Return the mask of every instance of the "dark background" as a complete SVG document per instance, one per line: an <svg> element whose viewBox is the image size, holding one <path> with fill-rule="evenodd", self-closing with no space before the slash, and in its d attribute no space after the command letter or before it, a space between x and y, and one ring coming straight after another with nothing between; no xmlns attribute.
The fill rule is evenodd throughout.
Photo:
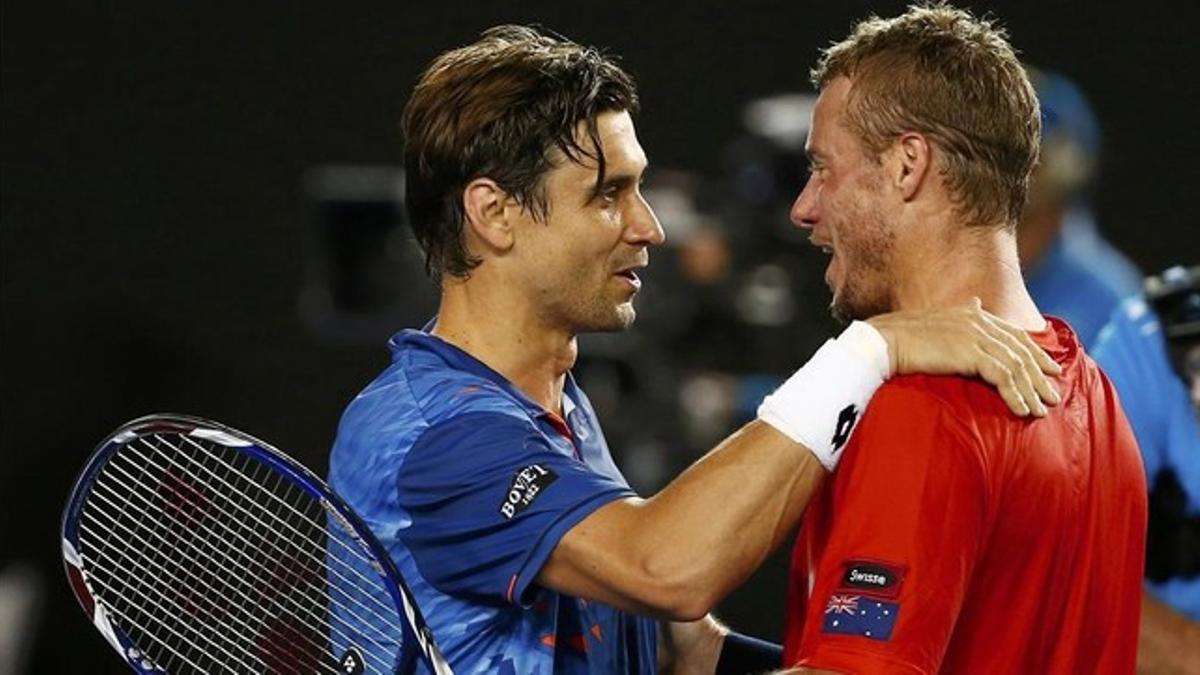
<svg viewBox="0 0 1200 675"><path fill-rule="evenodd" d="M156 411L187 412L217 419L270 440L320 471L342 407L386 361L385 329L376 344L328 338L306 327L297 309L311 243L300 187L303 173L317 163L395 164L399 149L396 119L420 70L439 51L471 41L484 27L501 22L540 22L579 41L607 47L637 76L644 97L638 132L654 163L720 177L724 146L739 132L739 108L750 98L805 87L818 47L844 36L856 17L902 11L903 3L612 2L580 4L539 0L521 3L402 3L274 8L127 2L107 6L9 2L3 7L0 262L0 565L25 559L39 570L46 598L30 662L32 673L124 672L78 610L61 575L56 534L60 507L83 460L100 437L128 418ZM1196 209L1200 48L1192 3L970 3L1003 19L1025 59L1066 72L1088 91L1103 123L1105 147L1098 203L1102 229L1146 271L1197 258L1200 247ZM779 557L725 606L723 616L739 628L778 639L781 635L783 564Z"/></svg>

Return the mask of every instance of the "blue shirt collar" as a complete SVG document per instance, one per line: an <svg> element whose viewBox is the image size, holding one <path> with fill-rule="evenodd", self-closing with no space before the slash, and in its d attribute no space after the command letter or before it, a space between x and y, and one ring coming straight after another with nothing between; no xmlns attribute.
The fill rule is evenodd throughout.
<svg viewBox="0 0 1200 675"><path fill-rule="evenodd" d="M558 413L552 413L530 398L510 381L502 375L475 357L454 345L428 332L435 323L432 319L422 330L406 329L395 334L388 342L394 361L404 350L417 349L433 353L451 367L486 379L494 383L522 405L532 417L539 417ZM567 372L564 385L563 417L568 418L573 410L578 407L579 391L572 374Z"/></svg>

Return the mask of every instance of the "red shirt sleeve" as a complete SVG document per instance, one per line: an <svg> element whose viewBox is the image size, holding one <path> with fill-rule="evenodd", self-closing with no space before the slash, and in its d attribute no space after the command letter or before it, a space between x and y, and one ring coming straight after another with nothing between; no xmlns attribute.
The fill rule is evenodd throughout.
<svg viewBox="0 0 1200 675"><path fill-rule="evenodd" d="M977 437L954 413L953 406L921 387L922 379L900 378L882 388L871 402L833 478L823 546L818 542L812 559L808 601L798 665L853 673L938 672L978 555L987 517L987 485Z"/></svg>

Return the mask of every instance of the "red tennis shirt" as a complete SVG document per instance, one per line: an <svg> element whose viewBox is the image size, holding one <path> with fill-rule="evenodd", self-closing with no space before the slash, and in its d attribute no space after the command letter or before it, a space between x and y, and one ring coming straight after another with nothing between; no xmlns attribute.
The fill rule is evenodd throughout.
<svg viewBox="0 0 1200 675"><path fill-rule="evenodd" d="M1013 417L996 391L978 380L954 377L907 376L891 378L871 400L837 470L809 506L793 552L784 663L851 673L1134 673L1139 624L1147 514L1145 478L1137 446L1110 382L1081 348L1069 326L1053 318L1048 328L1032 335L1064 368L1055 383L1064 401L1041 420Z"/></svg>

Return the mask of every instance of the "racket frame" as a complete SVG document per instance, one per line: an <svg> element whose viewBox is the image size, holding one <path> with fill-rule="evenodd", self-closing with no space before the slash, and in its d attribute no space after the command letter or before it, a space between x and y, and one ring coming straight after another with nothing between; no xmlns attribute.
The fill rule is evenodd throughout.
<svg viewBox="0 0 1200 675"><path fill-rule="evenodd" d="M84 506L97 478L112 456L134 439L157 433L178 433L214 442L242 453L265 464L318 501L324 510L359 546L388 591L396 608L404 619L402 640L414 640L427 664L436 675L452 675L452 671L437 645L408 587L390 555L358 515L321 478L277 448L249 434L207 419L182 414L160 413L141 417L125 423L103 440L90 455L73 487L62 517L61 533L64 567L70 584L84 612L104 638L139 675L162 675L166 672L144 656L127 634L110 620L107 610L92 588L88 572L79 553L79 527ZM396 673L407 673L414 670L417 651L405 650L405 661L397 665Z"/></svg>

